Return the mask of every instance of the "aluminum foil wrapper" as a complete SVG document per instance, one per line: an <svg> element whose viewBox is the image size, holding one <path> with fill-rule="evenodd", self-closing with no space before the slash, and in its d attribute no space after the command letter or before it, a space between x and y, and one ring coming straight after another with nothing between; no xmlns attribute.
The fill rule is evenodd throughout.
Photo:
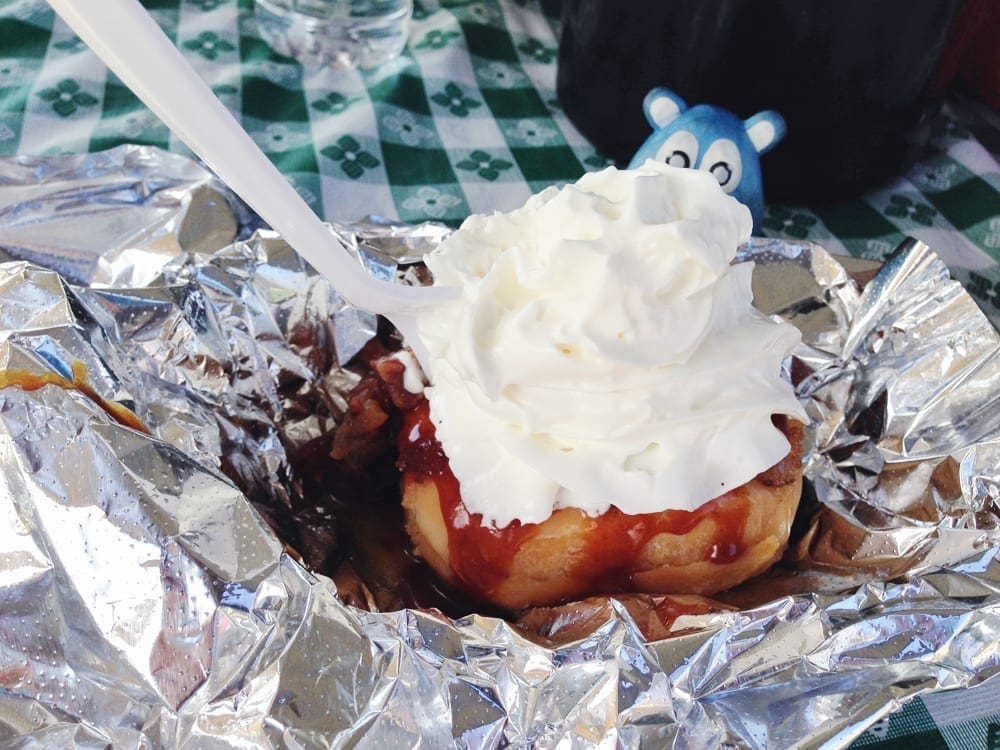
<svg viewBox="0 0 1000 750"><path fill-rule="evenodd" d="M929 249L909 242L861 290L841 262L812 245L759 240L741 250L755 265L758 305L799 325L804 341L787 366L810 415L807 492L788 555L769 575L724 596L730 607L669 620L665 639L648 641L628 600L605 599L560 611L541 632L476 613L454 620L432 610L370 611L346 604L321 570L338 525L336 488L315 485L298 467L335 429L358 376L348 363L378 330L378 320L347 305L326 281L316 276L198 164L151 148L126 148L88 157L0 160L0 246L12 260L0 265L0 653L0 742L5 747L640 747L803 747L844 745L884 714L925 691L975 684L1000 671L1000 371L998 334ZM397 268L446 236L446 228L364 222L334 227L347 249L374 272L414 280L417 271Z"/></svg>

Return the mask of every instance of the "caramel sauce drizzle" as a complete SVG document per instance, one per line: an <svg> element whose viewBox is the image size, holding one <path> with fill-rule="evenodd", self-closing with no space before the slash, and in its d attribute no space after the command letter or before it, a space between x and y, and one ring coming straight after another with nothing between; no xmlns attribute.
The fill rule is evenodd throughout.
<svg viewBox="0 0 1000 750"><path fill-rule="evenodd" d="M34 373L18 369L0 370L0 388L16 387L26 391L35 391L49 384L68 390L75 390L84 394L120 424L150 435L149 430L130 409L118 403L106 400L99 395L90 384L86 366L82 361L76 360L72 362L72 380L53 372Z"/></svg>

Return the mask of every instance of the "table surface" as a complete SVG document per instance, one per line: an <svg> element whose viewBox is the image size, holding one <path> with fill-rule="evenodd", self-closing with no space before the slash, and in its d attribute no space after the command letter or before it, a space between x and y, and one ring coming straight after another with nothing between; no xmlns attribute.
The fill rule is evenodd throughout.
<svg viewBox="0 0 1000 750"><path fill-rule="evenodd" d="M348 220L371 214L413 222L433 219L455 224L472 212L513 209L539 188L568 181L609 164L573 127L561 110L555 94L557 24L540 13L536 0L417 0L407 48L402 57L370 72L307 69L272 52L258 34L251 0L145 0L145 4L188 59L310 205L324 218ZM762 227L763 234L813 240L834 252L881 260L908 234L924 241L940 255L996 324L1000 321L1000 116L977 106L953 100L934 121L933 136L920 162L898 179L851 202L833 207L769 206ZM98 151L124 143L149 144L184 153L188 151L40 0L11 0L0 5L0 153L41 155ZM854 743L858 747L1000 748L1000 680L978 688L926 696L876 724Z"/></svg>

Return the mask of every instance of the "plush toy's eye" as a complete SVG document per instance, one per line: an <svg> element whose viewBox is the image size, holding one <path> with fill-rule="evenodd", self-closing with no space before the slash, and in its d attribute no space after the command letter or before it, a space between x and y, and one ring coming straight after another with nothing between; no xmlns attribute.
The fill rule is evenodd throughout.
<svg viewBox="0 0 1000 750"><path fill-rule="evenodd" d="M684 152L680 150L674 150L665 160L668 165L675 166L683 168L687 168L691 166L691 162L689 156Z"/></svg>
<svg viewBox="0 0 1000 750"><path fill-rule="evenodd" d="M731 180L733 175L733 171L730 165L723 161L719 161L712 165L710 170L721 186L725 187Z"/></svg>
<svg viewBox="0 0 1000 750"><path fill-rule="evenodd" d="M686 168L694 166L698 153L698 141L690 131L680 130L673 133L664 140L657 150L655 158L672 166Z"/></svg>
<svg viewBox="0 0 1000 750"><path fill-rule="evenodd" d="M711 172L726 193L733 193L737 188L742 177L742 164L739 149L735 142L729 139L724 138L713 141L705 150L698 168Z"/></svg>

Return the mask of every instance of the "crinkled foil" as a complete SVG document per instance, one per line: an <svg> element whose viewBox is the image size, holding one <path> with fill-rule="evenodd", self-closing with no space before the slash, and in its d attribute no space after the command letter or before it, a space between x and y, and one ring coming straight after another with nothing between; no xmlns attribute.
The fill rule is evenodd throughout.
<svg viewBox="0 0 1000 750"><path fill-rule="evenodd" d="M295 548L313 563L338 522L293 462L335 427L358 376L345 365L376 332L377 320L350 307L269 231L252 233L256 220L196 163L150 148L126 148L87 157L2 160L0 245L13 260L0 268L0 478L0 742L5 747L618 747L803 747L843 745L900 703L926 691L975 684L1000 671L1000 370L997 333L929 249L909 242L861 291L843 264L812 245L760 240L742 250L754 261L758 304L797 323L805 339L787 367L810 414L807 493L788 555L769 575L726 595L738 608L677 618L670 638L646 642L625 604L604 600L570 642L526 636L516 625L475 614L453 621L433 611L371 612L345 605L329 578L308 572L287 549ZM369 222L337 227L358 258L376 273L399 275L393 259L411 260L448 233L435 224L411 228Z"/></svg>

